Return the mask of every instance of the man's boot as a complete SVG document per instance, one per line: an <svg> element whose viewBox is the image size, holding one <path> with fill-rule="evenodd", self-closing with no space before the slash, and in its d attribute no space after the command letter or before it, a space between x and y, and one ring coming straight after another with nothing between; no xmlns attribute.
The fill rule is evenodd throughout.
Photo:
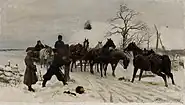
<svg viewBox="0 0 185 105"><path fill-rule="evenodd" d="M67 82L63 82L63 85L68 85Z"/></svg>
<svg viewBox="0 0 185 105"><path fill-rule="evenodd" d="M34 92L36 91L30 86L28 86L28 90Z"/></svg>
<svg viewBox="0 0 185 105"><path fill-rule="evenodd" d="M45 86L47 81L45 80L43 80L42 87L47 87Z"/></svg>

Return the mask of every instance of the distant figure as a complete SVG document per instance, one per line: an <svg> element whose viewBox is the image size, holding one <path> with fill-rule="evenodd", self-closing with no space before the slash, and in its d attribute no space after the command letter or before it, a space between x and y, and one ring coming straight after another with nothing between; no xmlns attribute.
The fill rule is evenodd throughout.
<svg viewBox="0 0 185 105"><path fill-rule="evenodd" d="M25 60L26 70L24 75L24 79L23 83L28 86L28 90L34 92L36 91L32 88L31 84L32 85L37 83L36 82L38 81L38 79L36 75L37 70L36 65L34 65L33 61L32 57L33 59L33 52L30 50L29 50L26 57L25 56L24 62Z"/></svg>
<svg viewBox="0 0 185 105"><path fill-rule="evenodd" d="M64 51L65 44L64 43L62 40L62 35L58 35L58 40L56 41L54 46L57 52L63 55Z"/></svg>
<svg viewBox="0 0 185 105"><path fill-rule="evenodd" d="M40 42L42 41L38 40L36 46L35 47L35 51L39 51L44 48L44 45Z"/></svg>
<svg viewBox="0 0 185 105"><path fill-rule="evenodd" d="M58 35L58 39L55 43L55 48L58 49L65 47L64 46L64 42L62 40L63 36L62 38L62 35Z"/></svg>
<svg viewBox="0 0 185 105"><path fill-rule="evenodd" d="M84 29L89 30L93 29L92 28L92 27L89 20L85 23L84 28Z"/></svg>

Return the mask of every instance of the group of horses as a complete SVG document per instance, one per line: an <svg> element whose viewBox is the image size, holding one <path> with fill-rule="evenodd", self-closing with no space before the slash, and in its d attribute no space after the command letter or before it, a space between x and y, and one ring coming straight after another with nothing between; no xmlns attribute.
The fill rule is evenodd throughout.
<svg viewBox="0 0 185 105"><path fill-rule="evenodd" d="M94 74L93 66L96 64L98 73L100 68L101 77L103 77L103 70L104 72L104 76L106 76L106 72L107 70L108 64L110 64L112 68L112 76L116 77L115 72L115 70L120 60L122 60L124 70L125 68L126 70L130 62L130 58L128 55L129 51L133 52L133 57L134 55L133 61L134 71L133 75L132 82L134 82L134 79L139 68L141 71L139 77L139 82L141 79L143 71L150 71L155 74L162 77L164 79L165 85L167 88L167 83L166 76L171 77L172 81L172 85L173 83L175 85L173 77L173 75L171 72L171 63L170 59L168 55L161 55L157 54L152 50L143 50L138 47L134 42L131 42L124 50L120 50L116 48L116 46L111 38L107 38L107 42L103 45L102 42L98 42L97 46L93 48L89 48L89 40L85 38L85 40L83 44L79 43L70 45L70 47L67 43L66 47L68 51L67 57L70 59L71 63L70 71L73 72L73 68L74 64L76 69L76 62L79 61L80 63L80 67L81 71L86 71L86 67L88 63L90 66L90 73ZM36 54L38 58L40 59L36 61L39 61L41 65L45 64L48 67L51 63L53 59L54 53L54 49L46 45L46 47ZM30 49L32 48L26 48L28 49L26 50Z"/></svg>

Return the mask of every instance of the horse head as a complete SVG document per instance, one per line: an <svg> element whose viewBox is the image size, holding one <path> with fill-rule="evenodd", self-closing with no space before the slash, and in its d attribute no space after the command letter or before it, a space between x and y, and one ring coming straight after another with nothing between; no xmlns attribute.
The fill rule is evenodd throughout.
<svg viewBox="0 0 185 105"><path fill-rule="evenodd" d="M101 45L102 43L102 41L98 41L98 44Z"/></svg>
<svg viewBox="0 0 185 105"><path fill-rule="evenodd" d="M124 69L127 69L128 65L129 67L130 60L126 55L123 61Z"/></svg>
<svg viewBox="0 0 185 105"><path fill-rule="evenodd" d="M88 49L89 45L89 40L85 38L85 41L83 43L83 47L86 49Z"/></svg>
<svg viewBox="0 0 185 105"><path fill-rule="evenodd" d="M108 48L111 47L115 49L116 47L116 46L111 38L107 38L107 42L106 43L103 47L103 48L108 47Z"/></svg>
<svg viewBox="0 0 185 105"><path fill-rule="evenodd" d="M132 42L128 44L128 46L123 50L126 51L131 51L136 50L134 49L138 46L134 43L136 42Z"/></svg>

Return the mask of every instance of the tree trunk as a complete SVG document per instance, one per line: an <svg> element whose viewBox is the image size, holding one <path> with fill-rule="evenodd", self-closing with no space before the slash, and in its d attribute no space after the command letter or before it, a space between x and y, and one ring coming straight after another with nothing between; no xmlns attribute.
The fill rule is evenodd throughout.
<svg viewBox="0 0 185 105"><path fill-rule="evenodd" d="M122 37L123 37L122 42L123 40L122 47L124 50L126 46L126 41L127 39L125 34L123 34Z"/></svg>
<svg viewBox="0 0 185 105"><path fill-rule="evenodd" d="M149 50L150 46L150 38L148 34L147 46L147 50Z"/></svg>

